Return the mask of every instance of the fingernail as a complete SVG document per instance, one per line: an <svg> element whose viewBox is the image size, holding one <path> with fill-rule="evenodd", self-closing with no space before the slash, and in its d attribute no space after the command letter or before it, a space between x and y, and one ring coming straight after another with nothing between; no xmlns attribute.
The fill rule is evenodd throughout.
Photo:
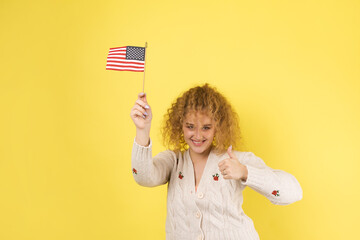
<svg viewBox="0 0 360 240"><path fill-rule="evenodd" d="M146 117L144 114L143 116L144 120Z"/></svg>
<svg viewBox="0 0 360 240"><path fill-rule="evenodd" d="M148 116L148 113L146 112L145 111L144 115Z"/></svg>
<svg viewBox="0 0 360 240"><path fill-rule="evenodd" d="M144 107L147 109L151 108L147 105Z"/></svg>

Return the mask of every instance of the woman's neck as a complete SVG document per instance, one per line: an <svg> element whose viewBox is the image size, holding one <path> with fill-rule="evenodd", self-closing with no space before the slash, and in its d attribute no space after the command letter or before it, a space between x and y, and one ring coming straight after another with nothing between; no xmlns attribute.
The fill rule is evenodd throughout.
<svg viewBox="0 0 360 240"><path fill-rule="evenodd" d="M190 149L189 151L190 157L193 163L195 163L207 161L209 155L211 150L211 148L209 148L209 149L202 153L198 153L194 152Z"/></svg>

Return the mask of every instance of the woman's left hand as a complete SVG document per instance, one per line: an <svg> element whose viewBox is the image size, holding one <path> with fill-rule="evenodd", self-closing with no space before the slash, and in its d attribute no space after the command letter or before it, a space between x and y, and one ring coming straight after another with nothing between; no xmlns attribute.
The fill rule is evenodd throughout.
<svg viewBox="0 0 360 240"><path fill-rule="evenodd" d="M232 153L232 146L230 146L227 151L227 152L230 157L221 161L218 165L222 175L224 179L232 179L245 181L247 180L248 172L247 167L239 162L234 153Z"/></svg>

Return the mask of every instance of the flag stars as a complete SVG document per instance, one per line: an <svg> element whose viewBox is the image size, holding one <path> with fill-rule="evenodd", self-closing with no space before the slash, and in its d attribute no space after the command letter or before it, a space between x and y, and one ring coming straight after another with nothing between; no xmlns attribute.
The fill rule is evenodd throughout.
<svg viewBox="0 0 360 240"><path fill-rule="evenodd" d="M127 46L126 57L126 59L131 60L135 60L144 61L145 59L145 48L141 47L139 47Z"/></svg>

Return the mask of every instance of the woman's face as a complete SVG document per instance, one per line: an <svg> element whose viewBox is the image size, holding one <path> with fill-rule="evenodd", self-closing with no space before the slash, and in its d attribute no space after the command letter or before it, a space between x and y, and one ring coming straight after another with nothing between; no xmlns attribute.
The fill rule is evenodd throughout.
<svg viewBox="0 0 360 240"><path fill-rule="evenodd" d="M207 115L200 112L192 113L187 114L184 120L183 127L182 126L185 141L189 146L190 151L196 154L204 155L209 153L213 140L215 133L215 122L209 117Z"/></svg>

